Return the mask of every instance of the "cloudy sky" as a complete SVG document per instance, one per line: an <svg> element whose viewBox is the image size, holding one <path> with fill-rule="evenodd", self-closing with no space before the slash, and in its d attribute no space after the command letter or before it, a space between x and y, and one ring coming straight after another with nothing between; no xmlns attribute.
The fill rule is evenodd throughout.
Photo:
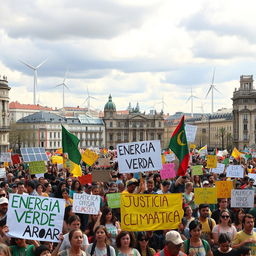
<svg viewBox="0 0 256 256"><path fill-rule="evenodd" d="M10 0L1 2L0 13L0 75L7 75L10 87L10 100L33 104L33 71L22 64L19 60L25 61L31 65L36 66L46 59L48 60L38 69L37 103L53 107L62 107L62 89L56 85L62 83L68 69L66 83L70 89L65 91L65 106L87 106L86 100L88 87L90 95L96 98L91 100L91 108L103 110L110 92L118 110L127 109L129 101L134 107L138 101L142 110L148 112L152 107L160 111L164 104L164 112L172 114L177 111L190 112L190 101L186 102L192 91L199 99L194 99L194 112L201 112L203 107L204 112L211 111L211 101L206 95L212 80L214 68L216 69L214 83L219 92L214 91L215 99L214 110L223 107L230 108L232 104L231 97L235 87L239 86L240 75L254 75L256 48L256 30L255 1L221 0L212 1L208 0L95 0Z"/></svg>

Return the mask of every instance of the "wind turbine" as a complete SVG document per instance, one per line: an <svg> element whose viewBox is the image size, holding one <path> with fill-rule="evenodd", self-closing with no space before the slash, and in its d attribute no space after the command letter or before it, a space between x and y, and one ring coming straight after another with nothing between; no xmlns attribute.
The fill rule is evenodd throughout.
<svg viewBox="0 0 256 256"><path fill-rule="evenodd" d="M65 76L62 83L55 86L56 87L62 86L62 92L63 100L62 98L63 102L63 109L64 111L65 103L65 87L69 90L70 90L66 83L67 72L66 71Z"/></svg>
<svg viewBox="0 0 256 256"><path fill-rule="evenodd" d="M93 99L97 100L95 97L91 96L90 96L88 88L88 84L87 87L87 95L88 95L84 103L88 102L87 103L87 111L89 114L90 116L90 100Z"/></svg>
<svg viewBox="0 0 256 256"><path fill-rule="evenodd" d="M191 115L193 118L193 103L194 99L200 99L198 97L193 95L193 92L191 87L191 94L187 100L186 103L190 100L191 102Z"/></svg>
<svg viewBox="0 0 256 256"><path fill-rule="evenodd" d="M26 66L34 71L34 81L33 96L33 102L35 106L36 104L36 95L37 79L37 69L41 67L47 60L46 58L45 60L35 67L21 60L19 60L22 64L26 65Z"/></svg>
<svg viewBox="0 0 256 256"><path fill-rule="evenodd" d="M214 84L215 73L215 69L214 67L213 73L212 82L206 95L206 99L211 90L211 111L213 115L214 109L214 90L215 90L221 94L221 92L216 88Z"/></svg>

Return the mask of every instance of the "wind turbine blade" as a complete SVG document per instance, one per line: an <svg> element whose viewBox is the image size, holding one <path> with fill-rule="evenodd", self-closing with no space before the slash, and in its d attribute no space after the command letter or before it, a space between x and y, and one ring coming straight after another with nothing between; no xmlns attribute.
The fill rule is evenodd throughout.
<svg viewBox="0 0 256 256"><path fill-rule="evenodd" d="M36 68L29 64L21 60L19 60L21 63L34 70L36 69Z"/></svg>
<svg viewBox="0 0 256 256"><path fill-rule="evenodd" d="M43 65L48 59L49 58L46 59L38 65L35 69L37 69Z"/></svg>
<svg viewBox="0 0 256 256"><path fill-rule="evenodd" d="M92 99L93 99L97 100L98 99L92 96L89 97Z"/></svg>
<svg viewBox="0 0 256 256"><path fill-rule="evenodd" d="M214 83L215 73L215 69L214 67L212 80L212 86Z"/></svg>
<svg viewBox="0 0 256 256"><path fill-rule="evenodd" d="M223 93L218 90L214 85L213 88L213 89L217 91L218 92L223 95Z"/></svg>
<svg viewBox="0 0 256 256"><path fill-rule="evenodd" d="M207 93L205 98L207 98L207 97L210 92L212 88L212 85L211 85Z"/></svg>
<svg viewBox="0 0 256 256"><path fill-rule="evenodd" d="M187 100L186 103L191 99L191 95Z"/></svg>
<svg viewBox="0 0 256 256"><path fill-rule="evenodd" d="M56 85L55 88L63 85L63 83Z"/></svg>
<svg viewBox="0 0 256 256"><path fill-rule="evenodd" d="M65 88L66 87L69 91L71 91L69 87L65 84L63 84Z"/></svg>

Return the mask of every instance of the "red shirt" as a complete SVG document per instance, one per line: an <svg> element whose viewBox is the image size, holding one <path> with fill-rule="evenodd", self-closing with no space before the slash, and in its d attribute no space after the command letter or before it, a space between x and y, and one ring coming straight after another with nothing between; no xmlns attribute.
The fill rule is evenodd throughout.
<svg viewBox="0 0 256 256"><path fill-rule="evenodd" d="M171 255L168 250L166 245L163 250L164 250L164 256L174 256L176 255ZM187 256L184 252L180 251L179 252L176 256ZM162 256L161 253L161 251L157 252L154 256Z"/></svg>

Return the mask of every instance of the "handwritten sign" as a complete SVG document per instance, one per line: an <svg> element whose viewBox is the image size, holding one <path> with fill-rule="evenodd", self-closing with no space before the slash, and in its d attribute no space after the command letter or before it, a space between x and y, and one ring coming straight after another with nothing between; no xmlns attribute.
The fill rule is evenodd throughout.
<svg viewBox="0 0 256 256"><path fill-rule="evenodd" d="M127 143L121 144L117 144L117 156L119 168L119 173L132 173L142 171L147 171L160 170L162 169L161 152L160 140L155 140L153 141L147 141Z"/></svg>
<svg viewBox="0 0 256 256"><path fill-rule="evenodd" d="M216 192L216 188L196 188L194 189L195 203L198 204L216 204L217 202Z"/></svg>
<svg viewBox="0 0 256 256"><path fill-rule="evenodd" d="M107 202L109 207L113 209L116 208L120 208L120 204L121 194L119 193L110 193L106 195L107 197Z"/></svg>
<svg viewBox="0 0 256 256"><path fill-rule="evenodd" d="M84 161L87 165L92 166L97 160L99 156L98 155L98 154L88 149L87 148L83 154L82 153L82 157L83 163Z"/></svg>
<svg viewBox="0 0 256 256"><path fill-rule="evenodd" d="M127 231L146 231L172 229L177 229L179 224L180 223L184 213L182 207L182 196L181 192L176 194L155 195L153 194L142 194L138 195L134 194L121 194L121 229Z"/></svg>
<svg viewBox="0 0 256 256"><path fill-rule="evenodd" d="M59 199L48 197L34 196L14 194L10 194L7 216L7 224L9 228L9 235L13 237L32 240L42 241L59 242L58 235L62 232L64 213L65 203L64 199Z"/></svg>
<svg viewBox="0 0 256 256"><path fill-rule="evenodd" d="M211 171L212 172L218 174L220 174L224 172L225 168L225 164L219 163L217 163L217 167L216 168L212 168Z"/></svg>
<svg viewBox="0 0 256 256"><path fill-rule="evenodd" d="M194 142L195 140L197 130L197 126L186 124L185 126L185 130L187 141L188 142Z"/></svg>
<svg viewBox="0 0 256 256"><path fill-rule="evenodd" d="M216 168L217 166L217 156L215 155L207 155L207 168Z"/></svg>
<svg viewBox="0 0 256 256"><path fill-rule="evenodd" d="M34 174L45 173L46 170L45 163L44 161L37 161L35 162L30 162L29 165L30 174Z"/></svg>
<svg viewBox="0 0 256 256"><path fill-rule="evenodd" d="M217 194L217 198L231 198L231 191L233 188L233 182L231 181L217 181L215 182Z"/></svg>
<svg viewBox="0 0 256 256"><path fill-rule="evenodd" d="M173 163L166 163L168 164L163 164L163 168L160 171L161 180L162 179L167 179L171 178L176 177L175 166L175 164Z"/></svg>
<svg viewBox="0 0 256 256"><path fill-rule="evenodd" d="M254 185L256 185L256 173L248 173L248 177L254 179Z"/></svg>
<svg viewBox="0 0 256 256"><path fill-rule="evenodd" d="M99 213L100 207L100 196L96 195L92 195L84 193L74 193L73 198L74 199L73 204L73 212L78 213L94 215Z"/></svg>
<svg viewBox="0 0 256 256"><path fill-rule="evenodd" d="M239 178L243 178L244 176L244 170L242 166L238 165L229 165L226 170L227 174L226 176L229 177Z"/></svg>
<svg viewBox="0 0 256 256"><path fill-rule="evenodd" d="M9 152L4 152L0 153L0 162L11 162L11 153Z"/></svg>
<svg viewBox="0 0 256 256"><path fill-rule="evenodd" d="M254 206L254 190L244 189L243 190L237 189L238 190L234 189L231 192L231 207L234 208L253 208Z"/></svg>
<svg viewBox="0 0 256 256"><path fill-rule="evenodd" d="M0 168L0 179L5 178L6 178L6 169L4 168Z"/></svg>
<svg viewBox="0 0 256 256"><path fill-rule="evenodd" d="M203 166L201 165L197 165L195 166L191 166L192 170L192 174L193 176L198 175L203 175L203 169L202 171Z"/></svg>

